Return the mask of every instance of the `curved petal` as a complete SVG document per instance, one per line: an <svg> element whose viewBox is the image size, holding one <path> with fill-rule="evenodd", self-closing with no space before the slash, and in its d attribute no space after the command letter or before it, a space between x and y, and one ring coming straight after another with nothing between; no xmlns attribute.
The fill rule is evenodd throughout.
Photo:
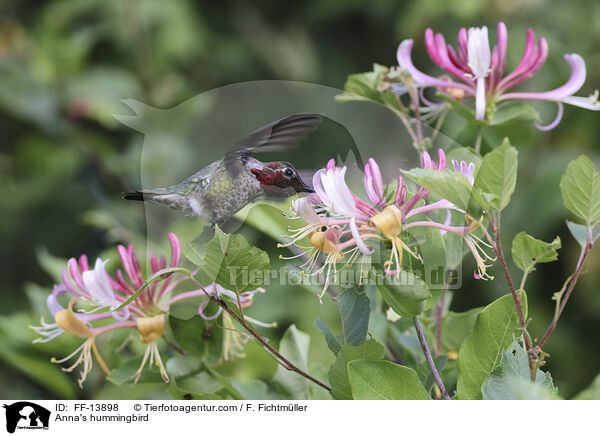
<svg viewBox="0 0 600 436"><path fill-rule="evenodd" d="M79 266L77 260L74 258L70 258L67 264L68 275L73 281L85 297L90 297L86 289L79 270Z"/></svg>
<svg viewBox="0 0 600 436"><path fill-rule="evenodd" d="M572 96L562 99L562 102L587 109L596 111L600 110L600 103L598 100L598 90L596 90L594 94L593 94L588 97L584 97Z"/></svg>
<svg viewBox="0 0 600 436"><path fill-rule="evenodd" d="M117 321L122 321L126 320L130 317L130 313L128 308L126 307L118 311L112 312L111 313L113 318ZM115 305L110 307L111 311L115 310L118 306L119 305Z"/></svg>
<svg viewBox="0 0 600 436"><path fill-rule="evenodd" d="M293 207L297 215L301 217L307 224L315 225L317 226L321 224L321 220L314 210L308 199L304 197L296 200L292 203L292 207Z"/></svg>
<svg viewBox="0 0 600 436"><path fill-rule="evenodd" d="M472 87L462 83L457 83L435 78L420 71L413 65L411 57L411 52L414 42L411 38L403 41L399 46L397 52L397 57L399 65L401 68L409 72L417 85L426 87L430 86L434 87L451 88L457 88L462 89L472 96L473 92Z"/></svg>
<svg viewBox="0 0 600 436"><path fill-rule="evenodd" d="M512 87L533 76L542 66L544 64L548 54L548 46L547 42L545 38L540 38L539 47L534 51L535 53L531 55L532 62L524 72L518 76L507 82L504 82L501 90L508 89Z"/></svg>
<svg viewBox="0 0 600 436"><path fill-rule="evenodd" d="M534 124L537 129L544 131L548 131L556 127L562 119L564 111L564 107L562 103L561 102L557 102L558 106L558 111L556 116L554 120L549 124L544 126L539 124L536 121Z"/></svg>
<svg viewBox="0 0 600 436"><path fill-rule="evenodd" d="M424 41L426 49L429 55L433 62L441 68L444 68L444 64L438 53L435 38L435 34L431 28L427 28L425 32L425 36Z"/></svg>
<svg viewBox="0 0 600 436"><path fill-rule="evenodd" d="M443 172L446 169L447 165L447 161L446 156L444 151L440 148L439 150L438 148L438 170Z"/></svg>
<svg viewBox="0 0 600 436"><path fill-rule="evenodd" d="M526 35L526 42L523 56L521 61L517 67L510 73L506 77L501 80L498 86L501 88L507 83L524 72L533 61L531 56L535 49L535 35L532 29L528 29Z"/></svg>
<svg viewBox="0 0 600 436"><path fill-rule="evenodd" d="M426 169L435 169L435 165L432 160L428 152L424 150L421 154L421 166Z"/></svg>
<svg viewBox="0 0 600 436"><path fill-rule="evenodd" d="M508 93L501 95L498 99L498 101L502 101L512 99L531 99L555 101L563 101L567 98L570 97L581 88L585 81L586 75L586 69L585 62L582 57L576 54L568 54L564 56L571 67L571 75L568 81L563 85L553 90L544 92L520 92Z"/></svg>
<svg viewBox="0 0 600 436"><path fill-rule="evenodd" d="M465 75L465 72L453 64L448 54L447 44L446 46L445 40L442 34L436 34L435 37L435 42L437 47L437 51L443 63L443 69L449 73L454 75L459 79L465 81L469 81L468 76Z"/></svg>
<svg viewBox="0 0 600 436"><path fill-rule="evenodd" d="M222 312L223 311L222 307L219 306L219 307L215 314L208 316L204 314L204 309L207 305L210 302L207 300L202 302L201 302L198 308L198 310L199 316L205 320L213 320L217 318Z"/></svg>
<svg viewBox="0 0 600 436"><path fill-rule="evenodd" d="M402 175L398 177L397 184L397 189L394 200L394 204L398 207L400 207L406 200L406 187L404 184L403 180L403 176Z"/></svg>
<svg viewBox="0 0 600 436"><path fill-rule="evenodd" d="M64 285L55 285L52 293L48 296L46 301L47 307L51 314L54 315L65 308L58 302L58 296L64 293L68 292Z"/></svg>
<svg viewBox="0 0 600 436"><path fill-rule="evenodd" d="M379 205L385 203L384 198L384 189L383 182L380 170L376 162L371 157L365 166L364 179L365 190L369 198L374 204Z"/></svg>
<svg viewBox="0 0 600 436"><path fill-rule="evenodd" d="M354 216L350 221L349 225L352 235L357 246L362 253L366 255L372 255L376 250L369 249L365 243L362 239L356 225Z"/></svg>
<svg viewBox="0 0 600 436"><path fill-rule="evenodd" d="M496 78L500 78L504 71L506 63L507 43L507 30L506 26L503 22L499 22L497 26L497 31L498 63L496 66L495 72Z"/></svg>
<svg viewBox="0 0 600 436"><path fill-rule="evenodd" d="M181 247L179 241L177 237L174 233L169 233L168 236L171 246L172 252L171 267L177 267L180 261L181 255Z"/></svg>
<svg viewBox="0 0 600 436"><path fill-rule="evenodd" d="M345 175L347 168L345 167L340 169L338 168L332 171L328 171L321 175L321 184L330 202L329 206L332 208L332 212L335 214L348 217L356 215L356 206L351 191L345 182Z"/></svg>
<svg viewBox="0 0 600 436"><path fill-rule="evenodd" d="M313 186L315 193L319 198L324 205L329 205L331 202L324 191L322 187L321 176L326 173L326 169L320 169L314 174L313 179Z"/></svg>
<svg viewBox="0 0 600 436"><path fill-rule="evenodd" d="M112 302L116 301L114 291L110 283L109 277L105 269L105 266L109 259L103 261L99 257L96 261L94 272L95 278L101 290L102 294L102 298L107 302Z"/></svg>
<svg viewBox="0 0 600 436"><path fill-rule="evenodd" d="M459 30L458 35L458 55L461 61L466 65L468 58L468 45L467 41L468 37L466 28L463 27Z"/></svg>

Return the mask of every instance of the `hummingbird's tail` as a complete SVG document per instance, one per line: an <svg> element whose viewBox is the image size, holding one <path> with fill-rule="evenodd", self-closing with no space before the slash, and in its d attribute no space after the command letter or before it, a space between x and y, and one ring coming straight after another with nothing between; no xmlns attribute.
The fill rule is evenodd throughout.
<svg viewBox="0 0 600 436"><path fill-rule="evenodd" d="M128 200L143 201L147 201L165 206L172 209L177 210L188 216L192 216L196 215L200 216L204 216L203 212L198 202L194 199L181 194L173 190L173 188L156 188L155 189L128 191L122 193L122 198Z"/></svg>
<svg viewBox="0 0 600 436"><path fill-rule="evenodd" d="M157 189L138 190L123 192L122 194L122 198L127 200L144 201L151 201L164 200L168 197L173 195L174 193L164 188L155 188Z"/></svg>
<svg viewBox="0 0 600 436"><path fill-rule="evenodd" d="M139 191L133 191L123 192L122 194L122 198L127 200L144 201L144 196L143 192L138 190Z"/></svg>

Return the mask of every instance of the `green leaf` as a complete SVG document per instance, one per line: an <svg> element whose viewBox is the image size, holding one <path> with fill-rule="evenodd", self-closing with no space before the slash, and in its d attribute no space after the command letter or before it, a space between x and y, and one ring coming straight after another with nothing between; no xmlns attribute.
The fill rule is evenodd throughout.
<svg viewBox="0 0 600 436"><path fill-rule="evenodd" d="M600 219L600 174L595 169L593 162L587 156L583 155L568 164L566 171L561 179L560 186L563 202L566 208L582 219L587 223L593 224Z"/></svg>
<svg viewBox="0 0 600 436"><path fill-rule="evenodd" d="M160 270L150 276L143 284L140 288L118 307L111 312L117 312L129 305L133 301L153 282L159 280L164 280L170 276L175 273L183 273L184 275L191 276L191 272L185 268L173 267L169 267Z"/></svg>
<svg viewBox="0 0 600 436"><path fill-rule="evenodd" d="M478 316L482 309L483 308L475 308L465 312L458 313L450 311L446 313L442 319L442 330L441 353L447 353L453 351L458 351L460 347L472 329Z"/></svg>
<svg viewBox="0 0 600 436"><path fill-rule="evenodd" d="M195 316L186 320L178 318L174 316L169 316L169 324L175 340L177 344L187 352L191 356L203 359L215 365L222 356L223 338L223 328L210 321L205 320L198 315Z"/></svg>
<svg viewBox="0 0 600 436"><path fill-rule="evenodd" d="M292 362L300 369L304 371L308 371L308 356L310 337L305 333L298 330L295 325L291 325L284 334L281 340L279 348L279 352ZM278 367L273 380L281 386L294 399L308 399L310 381L298 374L294 372L287 370L281 366Z"/></svg>
<svg viewBox="0 0 600 436"><path fill-rule="evenodd" d="M413 273L406 271L401 271L399 275L390 275L386 277L382 271L374 269L372 271L373 278L379 291L388 305L398 314L404 316L416 316L422 313L426 306L426 302L431 296L431 295L424 282Z"/></svg>
<svg viewBox="0 0 600 436"><path fill-rule="evenodd" d="M239 294L256 289L264 283L270 264L268 254L259 248L250 246L243 236L235 234L226 234L217 227L214 238L206 245L206 253L203 264L199 265L197 277L200 282L205 285L215 282L227 289Z"/></svg>
<svg viewBox="0 0 600 436"><path fill-rule="evenodd" d="M354 288L350 288L345 290L335 298L339 307L342 326L343 343L356 346L365 342L369 320L370 312L370 304L369 299L365 293L360 293Z"/></svg>
<svg viewBox="0 0 600 436"><path fill-rule="evenodd" d="M573 399L576 400L600 400L600 375L596 376L591 385L576 395Z"/></svg>
<svg viewBox="0 0 600 436"><path fill-rule="evenodd" d="M387 67L377 64L373 64L373 71L349 75L344 86L344 93L336 96L336 101L344 102L356 100L361 101L374 101L382 103L389 103L388 101L384 101L382 93L377 90L378 85L380 80L387 71ZM387 94L391 94L388 90Z"/></svg>
<svg viewBox="0 0 600 436"><path fill-rule="evenodd" d="M189 376L199 372L202 368L202 361L196 357L190 356L174 356L167 361L166 365L166 369L169 376L177 379Z"/></svg>
<svg viewBox="0 0 600 436"><path fill-rule="evenodd" d="M339 353L341 347L344 343L343 335L336 336L331 332L329 328L321 318L318 318L314 323L315 327L324 334L326 342L331 351L336 355Z"/></svg>
<svg viewBox="0 0 600 436"><path fill-rule="evenodd" d="M513 338L521 336L519 319L512 295L508 294L498 299L485 307L477 317L474 327L460 347L458 355L458 362L459 376L457 386L458 399L482 399L481 387L487 379L494 368L500 361L503 350L513 342ZM521 291L522 306L525 318L527 318L527 303L526 294Z"/></svg>
<svg viewBox="0 0 600 436"><path fill-rule="evenodd" d="M514 191L516 185L518 152L515 148L511 146L509 140L505 139L502 144L484 157L476 179L475 184L481 191L492 194L494 197L490 202L490 206L496 210L502 210L507 206Z"/></svg>
<svg viewBox="0 0 600 436"><path fill-rule="evenodd" d="M359 346L343 345L341 348L336 360L329 370L329 379L332 389L330 393L335 399L352 399L352 393L348 376L347 363L354 360L378 360L382 359L385 353L384 347L374 339L370 340Z"/></svg>
<svg viewBox="0 0 600 436"><path fill-rule="evenodd" d="M398 365L388 361L379 361L358 360L348 363L348 374L353 398L359 400L431 400L414 369Z"/></svg>
<svg viewBox="0 0 600 436"><path fill-rule="evenodd" d="M518 339L511 343L507 349L502 351L502 355L500 363L496 366L487 381L483 384L482 389L483 399L488 400L544 399L556 399L556 389L553 384L550 374L537 369L536 373L535 388L531 387L528 359L526 352ZM526 397L532 394L533 398Z"/></svg>
<svg viewBox="0 0 600 436"><path fill-rule="evenodd" d="M430 392L435 380L428 363L426 359L425 361L421 362L416 369L418 375L427 392ZM448 356L444 355L434 356L433 359L436 368L440 374L445 366L448 360Z"/></svg>
<svg viewBox="0 0 600 436"><path fill-rule="evenodd" d="M15 311L10 315L0 316L0 362L3 367L11 367L28 379L32 380L55 397L63 399L76 399L79 391L72 374L68 374L61 369L61 365L51 362L51 355L61 358L69 354L79 346L82 341L73 335L62 335L51 342L32 345L31 341L38 335L26 326L40 322L22 312Z"/></svg>
<svg viewBox="0 0 600 436"><path fill-rule="evenodd" d="M446 199L465 211L471 199L472 191L472 187L468 180L461 174L448 170L442 172L437 170L420 168L415 168L408 171L400 171L408 178L423 187Z"/></svg>
<svg viewBox="0 0 600 436"><path fill-rule="evenodd" d="M585 225L577 224L571 221L567 221L567 226L573 236L579 244L583 247L588 243L587 238L587 226ZM591 232L590 239L593 240L597 237L600 230L599 225L595 224L591 226Z"/></svg>
<svg viewBox="0 0 600 436"><path fill-rule="evenodd" d="M290 206L290 202L273 202L268 204L262 203L254 206L245 218L244 223L252 226L270 237L274 240L281 242L288 242L285 236L288 232L287 221L281 214L285 212L289 212Z"/></svg>
<svg viewBox="0 0 600 436"><path fill-rule="evenodd" d="M475 166L475 170L474 174L476 175L480 166L481 166L482 158L481 156L470 149L463 147L459 147L451 150L446 154L448 165L454 160L460 161L464 161L468 164L473 162Z"/></svg>
<svg viewBox="0 0 600 436"><path fill-rule="evenodd" d="M526 379L522 379L513 375L503 378L501 384L497 379L488 386L484 385L486 389L484 392L484 399L489 400L557 400L561 399L556 393L538 384Z"/></svg>
<svg viewBox="0 0 600 436"><path fill-rule="evenodd" d="M532 121L541 122L539 115L535 109L530 105L523 103L514 103L516 104L503 105L494 113L489 123L492 126L499 126L509 124L516 121Z"/></svg>
<svg viewBox="0 0 600 436"><path fill-rule="evenodd" d="M229 380L215 369L210 366L205 364L206 369L211 375L216 380L221 383L227 393L231 395L233 399L239 400L243 400L244 398L241 393L237 390Z"/></svg>
<svg viewBox="0 0 600 436"><path fill-rule="evenodd" d="M520 232L513 240L511 253L515 264L523 271L527 272L531 271L536 263L546 263L554 261L558 259L558 255L557 250L562 247L560 237L556 237L553 241L549 243L536 239L524 232Z"/></svg>
<svg viewBox="0 0 600 436"><path fill-rule="evenodd" d="M417 262L416 268L412 270L418 269L424 282L430 293L430 297L426 300L425 309L429 309L435 305L441 296L445 285L445 277L447 268L446 249L443 237L438 229L431 227L422 226L410 228L406 231L418 241L417 246L423 263Z"/></svg>
<svg viewBox="0 0 600 436"><path fill-rule="evenodd" d="M471 124L481 126L485 124L484 122L476 119L473 111L466 106L460 102L449 96L443 93L439 92L435 95L445 100L448 104L449 103L453 110Z"/></svg>
<svg viewBox="0 0 600 436"><path fill-rule="evenodd" d="M108 381L117 385L129 384L133 384L136 372L140 366L142 361L142 356L137 356L126 361L119 367L111 370L110 374L106 377ZM158 370L156 367L151 368L145 367L142 372L138 383L164 383Z"/></svg>
<svg viewBox="0 0 600 436"><path fill-rule="evenodd" d="M58 365L51 363L49 359L45 356L44 360L40 360L40 355L33 355L26 350L20 350L15 347L6 347L0 342L0 358L5 364L13 367L24 375L37 383L53 395L59 398L66 399L76 399L78 395L78 389L69 375L65 374Z"/></svg>
<svg viewBox="0 0 600 436"><path fill-rule="evenodd" d="M245 383L231 382L232 386L242 395L244 399L249 400L282 400L283 398L271 389L269 387L266 383L260 380L251 380Z"/></svg>
<svg viewBox="0 0 600 436"><path fill-rule="evenodd" d="M54 282L58 283L62 282L62 272L65 268L67 264L67 260L50 254L47 248L41 246L37 247L35 251L38 263L39 263L41 268L52 278Z"/></svg>
<svg viewBox="0 0 600 436"><path fill-rule="evenodd" d="M223 385L208 372L202 372L197 374L180 380L176 380L177 388L184 392L196 395L213 394L223 390ZM239 397L235 399L244 399Z"/></svg>

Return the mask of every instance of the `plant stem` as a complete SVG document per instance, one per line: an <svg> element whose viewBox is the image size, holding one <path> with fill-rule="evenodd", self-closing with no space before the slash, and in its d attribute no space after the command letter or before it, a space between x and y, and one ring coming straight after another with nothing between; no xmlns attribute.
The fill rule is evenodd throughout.
<svg viewBox="0 0 600 436"><path fill-rule="evenodd" d="M448 287L451 270L447 268L444 282L444 286L442 294L436 306L436 337L435 352L436 356L439 356L441 352L442 326L443 311L445 303L445 299Z"/></svg>
<svg viewBox="0 0 600 436"><path fill-rule="evenodd" d="M439 356L441 352L442 328L442 319L444 303L447 289L447 282L448 280L446 276L446 282L444 287L443 292L436 306L436 334L435 355Z"/></svg>
<svg viewBox="0 0 600 436"><path fill-rule="evenodd" d="M418 317L414 317L414 323L417 333L418 338L424 352L427 361L431 371L433 375L437 385L441 391L444 399L448 400L452 399L450 398L438 372L434 362L430 351L428 346L420 323Z"/></svg>
<svg viewBox="0 0 600 436"><path fill-rule="evenodd" d="M212 301L214 301L218 304L241 325L273 355L285 369L295 372L327 390L331 392L331 387L310 375L296 366L273 347L241 317L227 306L225 302L216 297L210 297Z"/></svg>
<svg viewBox="0 0 600 436"><path fill-rule="evenodd" d="M421 120L419 102L417 91L413 90L414 91L410 93L414 108L416 127L416 133L418 144L420 147L424 139L423 138Z"/></svg>
<svg viewBox="0 0 600 436"><path fill-rule="evenodd" d="M527 329L522 307L521 297L517 293L504 256L500 235L500 213L497 213L495 217L495 223L491 223L492 231L495 236L495 240L494 249L497 256L500 261L516 306L517 312L523 335L525 346L527 350L528 359L531 381L535 381L535 372L536 370L534 357L535 351L532 346L530 338Z"/></svg>
<svg viewBox="0 0 600 436"><path fill-rule="evenodd" d="M582 271L585 260L589 252L593 246L593 242L587 241L585 247L583 247L578 260L575 271L568 286L564 297L560 300L560 304L557 311L554 316L544 335L538 344L539 349L543 346L549 336L555 328L558 320L571 294Z"/></svg>

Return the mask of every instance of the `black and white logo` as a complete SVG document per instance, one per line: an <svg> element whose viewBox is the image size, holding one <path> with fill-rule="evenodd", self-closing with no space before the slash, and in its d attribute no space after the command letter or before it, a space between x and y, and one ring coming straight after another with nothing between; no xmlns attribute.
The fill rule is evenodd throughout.
<svg viewBox="0 0 600 436"><path fill-rule="evenodd" d="M6 417L6 428L9 433L14 433L16 429L48 429L50 416L51 412L45 408L34 403L25 401L21 401L8 405L4 405Z"/></svg>

